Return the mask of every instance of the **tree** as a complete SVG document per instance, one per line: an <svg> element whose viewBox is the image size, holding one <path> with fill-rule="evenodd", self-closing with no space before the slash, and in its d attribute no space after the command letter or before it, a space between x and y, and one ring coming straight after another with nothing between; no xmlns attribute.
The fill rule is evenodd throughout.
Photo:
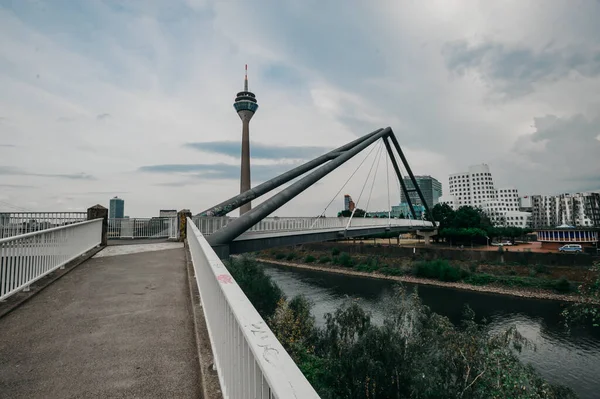
<svg viewBox="0 0 600 399"><path fill-rule="evenodd" d="M565 323L567 327L578 324L592 323L593 327L600 327L600 262L595 262L585 280L578 288L578 295L577 302L572 305L561 313L565 318Z"/></svg>
<svg viewBox="0 0 600 399"><path fill-rule="evenodd" d="M441 229L446 228L452 226L454 222L455 212L448 204L444 203L445 204L437 204L430 210L434 220L440 224L439 227ZM431 220L431 218L426 210L425 217L427 220Z"/></svg>
<svg viewBox="0 0 600 399"><path fill-rule="evenodd" d="M364 218L366 214L367 213L363 210L359 208L357 208L354 212L354 216L352 217L363 218ZM344 210L339 212L338 213L337 217L350 217L352 213L352 211L348 210Z"/></svg>

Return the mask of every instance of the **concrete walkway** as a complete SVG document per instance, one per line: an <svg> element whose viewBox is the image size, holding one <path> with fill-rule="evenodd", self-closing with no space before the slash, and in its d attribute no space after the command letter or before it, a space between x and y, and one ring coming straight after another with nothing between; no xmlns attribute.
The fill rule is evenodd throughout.
<svg viewBox="0 0 600 399"><path fill-rule="evenodd" d="M176 248L139 252L125 255L99 256L104 250L51 285L20 307L0 320L0 398L200 398L198 357L187 281L184 249L180 245Z"/></svg>

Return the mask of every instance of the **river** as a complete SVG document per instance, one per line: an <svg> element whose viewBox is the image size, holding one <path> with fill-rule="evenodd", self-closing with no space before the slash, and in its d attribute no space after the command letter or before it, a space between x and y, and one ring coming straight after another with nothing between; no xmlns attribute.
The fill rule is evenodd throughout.
<svg viewBox="0 0 600 399"><path fill-rule="evenodd" d="M551 383L569 386L583 399L600 399L600 328L583 328L575 329L570 332L565 331L560 314L563 305L558 302L514 297L422 285L417 288L422 301L434 311L448 317L455 323L460 321L465 303L475 311L479 320L486 319L490 331L500 331L516 325L519 332L535 344L535 351L524 349L519 356L524 361L532 364ZM266 265L266 271L289 298L299 294L305 295L313 304L312 310L318 325L322 325L324 321L323 317L326 313L331 312L349 298L358 299L363 308L371 312L374 322L381 323L383 316L383 303L393 292L393 282L317 271L295 269ZM410 290L417 285L404 284Z"/></svg>

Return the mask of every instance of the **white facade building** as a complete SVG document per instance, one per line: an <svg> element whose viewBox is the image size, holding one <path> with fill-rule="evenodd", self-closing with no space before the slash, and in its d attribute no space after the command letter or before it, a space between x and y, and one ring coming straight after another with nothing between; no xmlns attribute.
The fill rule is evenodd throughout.
<svg viewBox="0 0 600 399"><path fill-rule="evenodd" d="M451 174L449 178L449 195L440 198L440 203L446 203L455 210L462 206L469 206L481 208L496 226L502 226L531 227L531 213L519 211L520 205L518 190L512 187L496 189L490 169L486 163L469 167L468 172Z"/></svg>
<svg viewBox="0 0 600 399"><path fill-rule="evenodd" d="M553 196L531 195L532 221L533 228L553 227L564 225L583 227L600 227L600 193L593 193L586 193L564 194Z"/></svg>

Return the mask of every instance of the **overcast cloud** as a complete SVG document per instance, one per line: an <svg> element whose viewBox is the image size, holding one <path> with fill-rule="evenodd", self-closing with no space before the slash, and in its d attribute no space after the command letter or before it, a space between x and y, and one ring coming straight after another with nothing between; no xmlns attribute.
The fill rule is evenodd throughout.
<svg viewBox="0 0 600 399"><path fill-rule="evenodd" d="M235 94L242 89L244 64L249 64L250 88L257 96L259 108L250 125L252 148L252 181L254 185L370 131L391 125L416 174L431 174L447 186L448 175L478 163L489 163L498 186L516 186L523 195L600 190L600 1L376 1L222 1L200 0L144 1L0 1L0 205L41 211L82 210L97 203L107 206L110 196L123 196L128 216L157 216L159 208L203 210L239 192L239 163L241 123L232 106ZM362 154L280 209L278 215L319 215L363 159ZM388 207L387 168L381 163L369 207L382 210ZM376 150L343 191L357 200ZM390 183L390 202L398 203L397 183ZM343 201L339 197L327 214L335 214Z"/></svg>

